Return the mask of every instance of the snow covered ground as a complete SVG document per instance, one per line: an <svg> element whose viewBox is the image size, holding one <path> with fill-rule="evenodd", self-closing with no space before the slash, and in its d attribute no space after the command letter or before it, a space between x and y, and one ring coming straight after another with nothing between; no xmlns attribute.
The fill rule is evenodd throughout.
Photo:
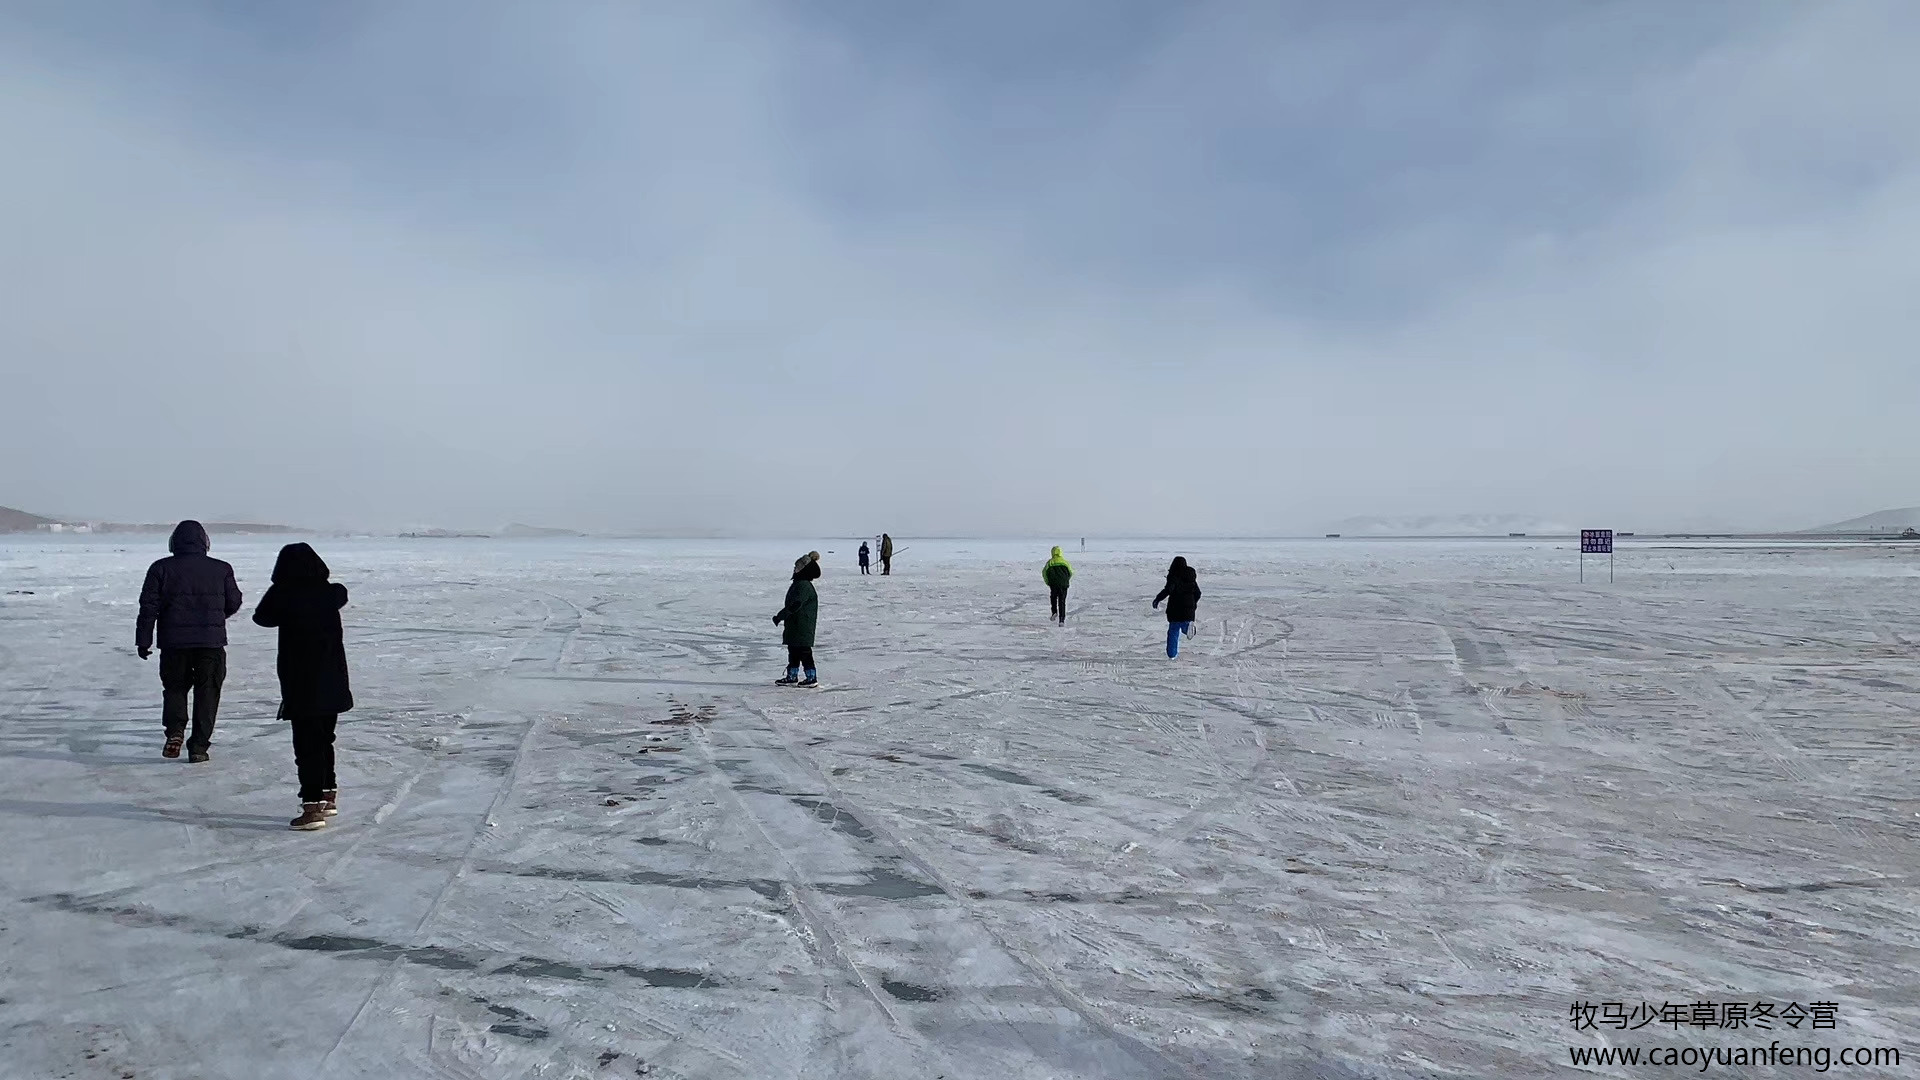
<svg viewBox="0 0 1920 1080"><path fill-rule="evenodd" d="M1621 554L1619 582L1576 581L1566 542L1095 543L1076 563L1070 625L1047 624L1041 545L908 541L892 578L857 576L850 542L333 541L316 544L353 593L346 632L360 708L341 722L342 815L323 833L298 834L289 738L274 718L273 637L249 623L277 544L216 539L247 592L211 764L161 760L157 670L131 653L135 598L155 537L0 541L0 1076L193 1080L351 1077L1084 1078L1572 1075L1567 1047L1604 1045L1568 1021L1573 1001L1836 1001L1835 1030L1607 1032L1609 1046L1899 1046L1906 1068L1837 1075L1911 1075L1920 1052L1920 548L1641 547ZM793 557L822 549L821 691L781 690L776 610ZM1151 598L1173 553L1201 568L1202 626L1187 655L1168 663ZM1760 1067L1708 1075L1805 1075Z"/></svg>

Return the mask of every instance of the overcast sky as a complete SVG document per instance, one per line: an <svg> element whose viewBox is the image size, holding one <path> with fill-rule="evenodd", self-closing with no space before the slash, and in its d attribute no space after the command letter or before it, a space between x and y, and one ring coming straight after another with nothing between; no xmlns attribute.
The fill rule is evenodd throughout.
<svg viewBox="0 0 1920 1080"><path fill-rule="evenodd" d="M1615 527L1804 526L1920 499L1920 4L1905 2L1342 3L988 0L957 3L581 0L10 0L0 12L0 505L123 519L250 518L326 527L545 525L785 533L1297 533L1354 514L1515 513Z"/></svg>

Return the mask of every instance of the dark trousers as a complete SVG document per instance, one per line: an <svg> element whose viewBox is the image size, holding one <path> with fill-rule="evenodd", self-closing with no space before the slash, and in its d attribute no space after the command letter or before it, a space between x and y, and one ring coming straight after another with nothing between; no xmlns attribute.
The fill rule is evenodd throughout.
<svg viewBox="0 0 1920 1080"><path fill-rule="evenodd" d="M290 717L294 753L299 782L299 799L304 803L323 801L326 792L338 790L334 769L334 744L337 713Z"/></svg>
<svg viewBox="0 0 1920 1080"><path fill-rule="evenodd" d="M859 564L861 574L866 575L871 573L870 564L868 561L862 560Z"/></svg>
<svg viewBox="0 0 1920 1080"><path fill-rule="evenodd" d="M890 575L890 570L891 556L882 556L882 575Z"/></svg>
<svg viewBox="0 0 1920 1080"><path fill-rule="evenodd" d="M189 720L188 695L192 693L191 720L192 732L187 741L188 751L205 751L210 745L226 670L225 648L177 648L161 650L159 667L163 690L163 727L169 737L185 733Z"/></svg>
<svg viewBox="0 0 1920 1080"><path fill-rule="evenodd" d="M1068 593L1066 587L1050 587L1050 613L1058 619L1063 624L1066 618Z"/></svg>
<svg viewBox="0 0 1920 1080"><path fill-rule="evenodd" d="M816 670L812 648L808 646L788 645L788 665L790 669L797 668L803 668L810 673Z"/></svg>

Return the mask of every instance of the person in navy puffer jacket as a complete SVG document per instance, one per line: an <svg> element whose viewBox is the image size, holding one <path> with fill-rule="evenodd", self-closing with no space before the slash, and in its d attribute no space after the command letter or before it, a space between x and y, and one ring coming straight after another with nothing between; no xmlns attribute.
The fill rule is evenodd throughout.
<svg viewBox="0 0 1920 1080"><path fill-rule="evenodd" d="M227 620L240 610L243 599L230 564L207 556L210 544L205 528L198 521L184 520L177 525L169 540L170 557L156 561L149 567L141 593L136 634L137 651L143 661L151 655L157 625L163 695L164 757L178 758L189 720L188 695L192 692L192 736L187 741L190 762L206 762L226 670Z"/></svg>

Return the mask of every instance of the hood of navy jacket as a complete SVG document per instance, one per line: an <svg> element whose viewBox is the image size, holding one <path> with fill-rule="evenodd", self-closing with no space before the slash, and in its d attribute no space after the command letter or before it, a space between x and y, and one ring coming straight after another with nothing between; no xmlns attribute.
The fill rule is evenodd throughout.
<svg viewBox="0 0 1920 1080"><path fill-rule="evenodd" d="M207 530L197 521L189 519L178 522L169 539L169 551L175 555L204 554L210 549L210 542Z"/></svg>
<svg viewBox="0 0 1920 1080"><path fill-rule="evenodd" d="M270 579L276 584L303 581L326 582L330 574L330 568L309 544L301 542L284 546L280 551Z"/></svg>

